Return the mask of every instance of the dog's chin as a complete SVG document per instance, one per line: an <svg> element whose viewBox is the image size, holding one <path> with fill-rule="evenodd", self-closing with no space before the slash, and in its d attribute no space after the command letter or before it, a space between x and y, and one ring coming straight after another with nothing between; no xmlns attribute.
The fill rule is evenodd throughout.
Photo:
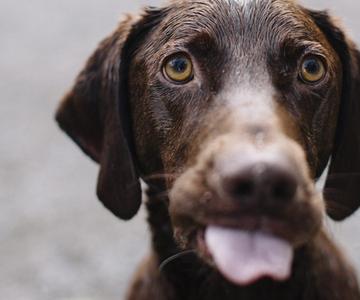
<svg viewBox="0 0 360 300"><path fill-rule="evenodd" d="M226 279L233 284L240 286L249 286L263 279L268 279L279 282L289 280L292 274L293 259L295 251L310 243L320 231L321 225L321 210L311 206L305 206L306 210L302 205L293 207L284 213L249 212L239 212L219 210L212 210L208 206L208 211L200 216L194 213L193 208L188 214L172 214L176 240L183 249L193 249L204 263L215 269ZM298 203L308 203L303 201Z"/></svg>
<svg viewBox="0 0 360 300"><path fill-rule="evenodd" d="M268 279L278 282L283 282L291 278L295 251L310 243L321 229L321 219L315 212L312 216L308 211L307 215L310 222L304 222L304 217L300 214L291 218L285 218L266 215L253 214L233 215L224 218L224 214L211 212L211 217L203 216L195 221L190 218L174 218L180 222L175 225L175 236L182 248L195 250L198 256L203 262L219 272L227 281L238 286L249 286L263 279Z"/></svg>
<svg viewBox="0 0 360 300"><path fill-rule="evenodd" d="M321 229L323 209L320 199L312 198L318 195L314 192L304 191L302 197L295 200L287 206L256 206L242 207L228 202L223 199L214 198L214 193L206 193L201 190L194 194L183 189L176 189L177 186L188 186L182 184L176 186L171 193L170 214L174 228L175 238L181 248L194 250L203 262L216 270L228 281L239 286L249 286L263 279L269 279L282 282L290 279L292 273L293 259L296 250L311 242Z"/></svg>
<svg viewBox="0 0 360 300"><path fill-rule="evenodd" d="M226 279L233 284L240 286L248 286L255 283L260 280L267 279L280 282L285 281L290 278L292 273L293 259L295 251L310 241L312 237L318 231L315 227L311 229L309 227L306 231L299 231L298 227L289 222L265 216L244 216L237 218L216 218L192 225L190 230L182 230L178 227L176 231L177 241L187 241L184 248L191 248L195 250L197 254L204 263L215 269Z"/></svg>
<svg viewBox="0 0 360 300"><path fill-rule="evenodd" d="M234 284L241 286L247 286L252 284L263 278L269 278L276 281L285 281L290 277L292 268L293 254L295 249L293 245L285 239L261 230L251 230L218 226L216 225L209 225L202 230L198 230L196 246L199 256L207 263L218 270L226 279Z"/></svg>

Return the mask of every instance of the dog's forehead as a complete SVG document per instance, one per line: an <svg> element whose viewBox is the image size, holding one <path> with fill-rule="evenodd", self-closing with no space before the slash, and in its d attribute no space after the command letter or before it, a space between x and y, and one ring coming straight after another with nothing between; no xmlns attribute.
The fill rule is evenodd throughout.
<svg viewBox="0 0 360 300"><path fill-rule="evenodd" d="M183 51L191 53L197 53L195 57L207 57L206 66L217 64L218 68L225 74L224 78L218 81L226 81L226 76L237 80L246 81L255 75L264 82L269 82L267 65L270 55L274 56L283 53L283 45L291 45L300 48L307 42L317 41L319 34L319 30L307 12L293 0L182 0L177 0L165 7L163 14L155 14L162 19L157 20L149 35L137 50L137 59L147 65L149 69L154 70L155 63L176 52Z"/></svg>
<svg viewBox="0 0 360 300"><path fill-rule="evenodd" d="M257 3L265 2L268 0L229 0L232 1L240 5L245 6L253 5Z"/></svg>
<svg viewBox="0 0 360 300"><path fill-rule="evenodd" d="M229 65L238 66L249 66L248 71L250 75L250 66L257 67L256 73L261 73L266 61L268 53L275 53L287 39L293 39L303 40L311 38L311 29L313 25L300 6L290 0L188 0L184 1L174 1L166 17L155 30L155 42L154 35L147 41L151 41L144 48L152 50L155 43L155 52L161 49L171 49L175 45L186 46L194 41L198 41L197 37L206 35L211 43L223 57L224 61Z"/></svg>
<svg viewBox="0 0 360 300"><path fill-rule="evenodd" d="M257 0L233 0L236 2L240 4L245 5L255 1Z"/></svg>
<svg viewBox="0 0 360 300"><path fill-rule="evenodd" d="M243 50L255 47L258 49L271 46L273 49L285 39L290 38L294 39L303 37L306 38L311 36L315 32L314 25L303 9L293 1L288 0L188 0L186 1L174 1L168 10L167 16L159 25L156 29L156 35L160 45L169 42L185 42L192 39L197 35L206 33L218 45L222 46L223 49L229 49L233 52L234 47Z"/></svg>

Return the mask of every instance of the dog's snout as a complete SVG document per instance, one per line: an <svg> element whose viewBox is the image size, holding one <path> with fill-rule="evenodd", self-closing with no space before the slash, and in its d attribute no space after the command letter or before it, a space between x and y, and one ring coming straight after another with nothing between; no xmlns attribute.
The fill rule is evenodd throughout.
<svg viewBox="0 0 360 300"><path fill-rule="evenodd" d="M242 201L245 203L253 202L254 203L265 202L269 204L285 204L294 200L298 186L298 181L291 167L284 164L279 165L274 163L264 162L258 162L239 167L237 171L222 176L222 186L225 193L235 201Z"/></svg>

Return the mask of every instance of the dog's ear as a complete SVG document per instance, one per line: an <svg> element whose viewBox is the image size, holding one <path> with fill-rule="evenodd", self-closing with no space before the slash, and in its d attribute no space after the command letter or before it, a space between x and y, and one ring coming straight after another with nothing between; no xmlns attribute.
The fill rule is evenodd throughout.
<svg viewBox="0 0 360 300"><path fill-rule="evenodd" d="M128 17L111 36L103 41L95 52L89 59L85 67L78 77L71 91L65 96L56 113L56 119L60 126L80 147L87 155L100 164L100 170L97 189L97 194L102 203L117 216L123 219L129 219L135 215L141 205L141 188L135 165L136 160L133 149L131 130L131 119L127 87L127 75L132 53L141 42L147 32L161 20L163 11L154 9L147 9L143 16L136 18Z"/></svg>
<svg viewBox="0 0 360 300"><path fill-rule="evenodd" d="M324 195L327 205L327 211L329 216L336 220L342 220L351 215L360 205L360 54L353 43L347 39L343 32L331 19L326 12L310 12L310 14L318 26L326 36L328 40L337 53L341 60L343 71L343 76L342 97L337 127L336 138L332 155L332 159L324 191Z"/></svg>

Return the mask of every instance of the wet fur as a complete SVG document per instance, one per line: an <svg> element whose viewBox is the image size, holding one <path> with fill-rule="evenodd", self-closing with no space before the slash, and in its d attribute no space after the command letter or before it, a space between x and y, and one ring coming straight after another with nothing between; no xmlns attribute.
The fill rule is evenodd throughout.
<svg viewBox="0 0 360 300"><path fill-rule="evenodd" d="M360 56L355 47L326 13L309 11L289 0L238 1L213 0L185 1L177 0L159 9L148 9L140 17L128 17L111 36L103 41L79 76L73 89L66 95L57 112L57 119L60 125L88 155L100 164L98 187L98 197L114 214L123 219L130 219L137 211L141 203L140 177L148 184L148 220L152 235L152 252L139 269L129 290L127 300L189 300L234 299L353 300L360 299L359 287L353 270L322 228L322 217L326 207L328 214L338 220L345 218L359 207L360 165L360 137L358 133L360 114L359 88L360 84ZM291 225L283 235L297 246L292 275L288 281L280 283L265 279L247 287L235 286L222 278L200 253L181 256L159 270L160 263L172 256L196 246L195 231L209 222L229 222L217 219L221 213L244 213L228 199L214 196L217 191L206 179L212 174L215 159L239 144L239 149L257 149L256 138L260 132L264 137L264 150L282 149L296 168L300 180L301 192L297 197L297 202L275 214ZM191 51L199 76L185 87L172 85L166 82L159 71L164 58L175 51ZM327 56L328 66L327 84L310 90L294 80L294 72L298 67L297 62L304 49ZM314 183L324 170L331 154L333 158L325 191L325 201L314 189ZM251 124L243 121L251 114L262 116ZM249 105L244 96L245 92L236 89L243 86L253 100ZM206 193L210 189L212 197Z"/></svg>

